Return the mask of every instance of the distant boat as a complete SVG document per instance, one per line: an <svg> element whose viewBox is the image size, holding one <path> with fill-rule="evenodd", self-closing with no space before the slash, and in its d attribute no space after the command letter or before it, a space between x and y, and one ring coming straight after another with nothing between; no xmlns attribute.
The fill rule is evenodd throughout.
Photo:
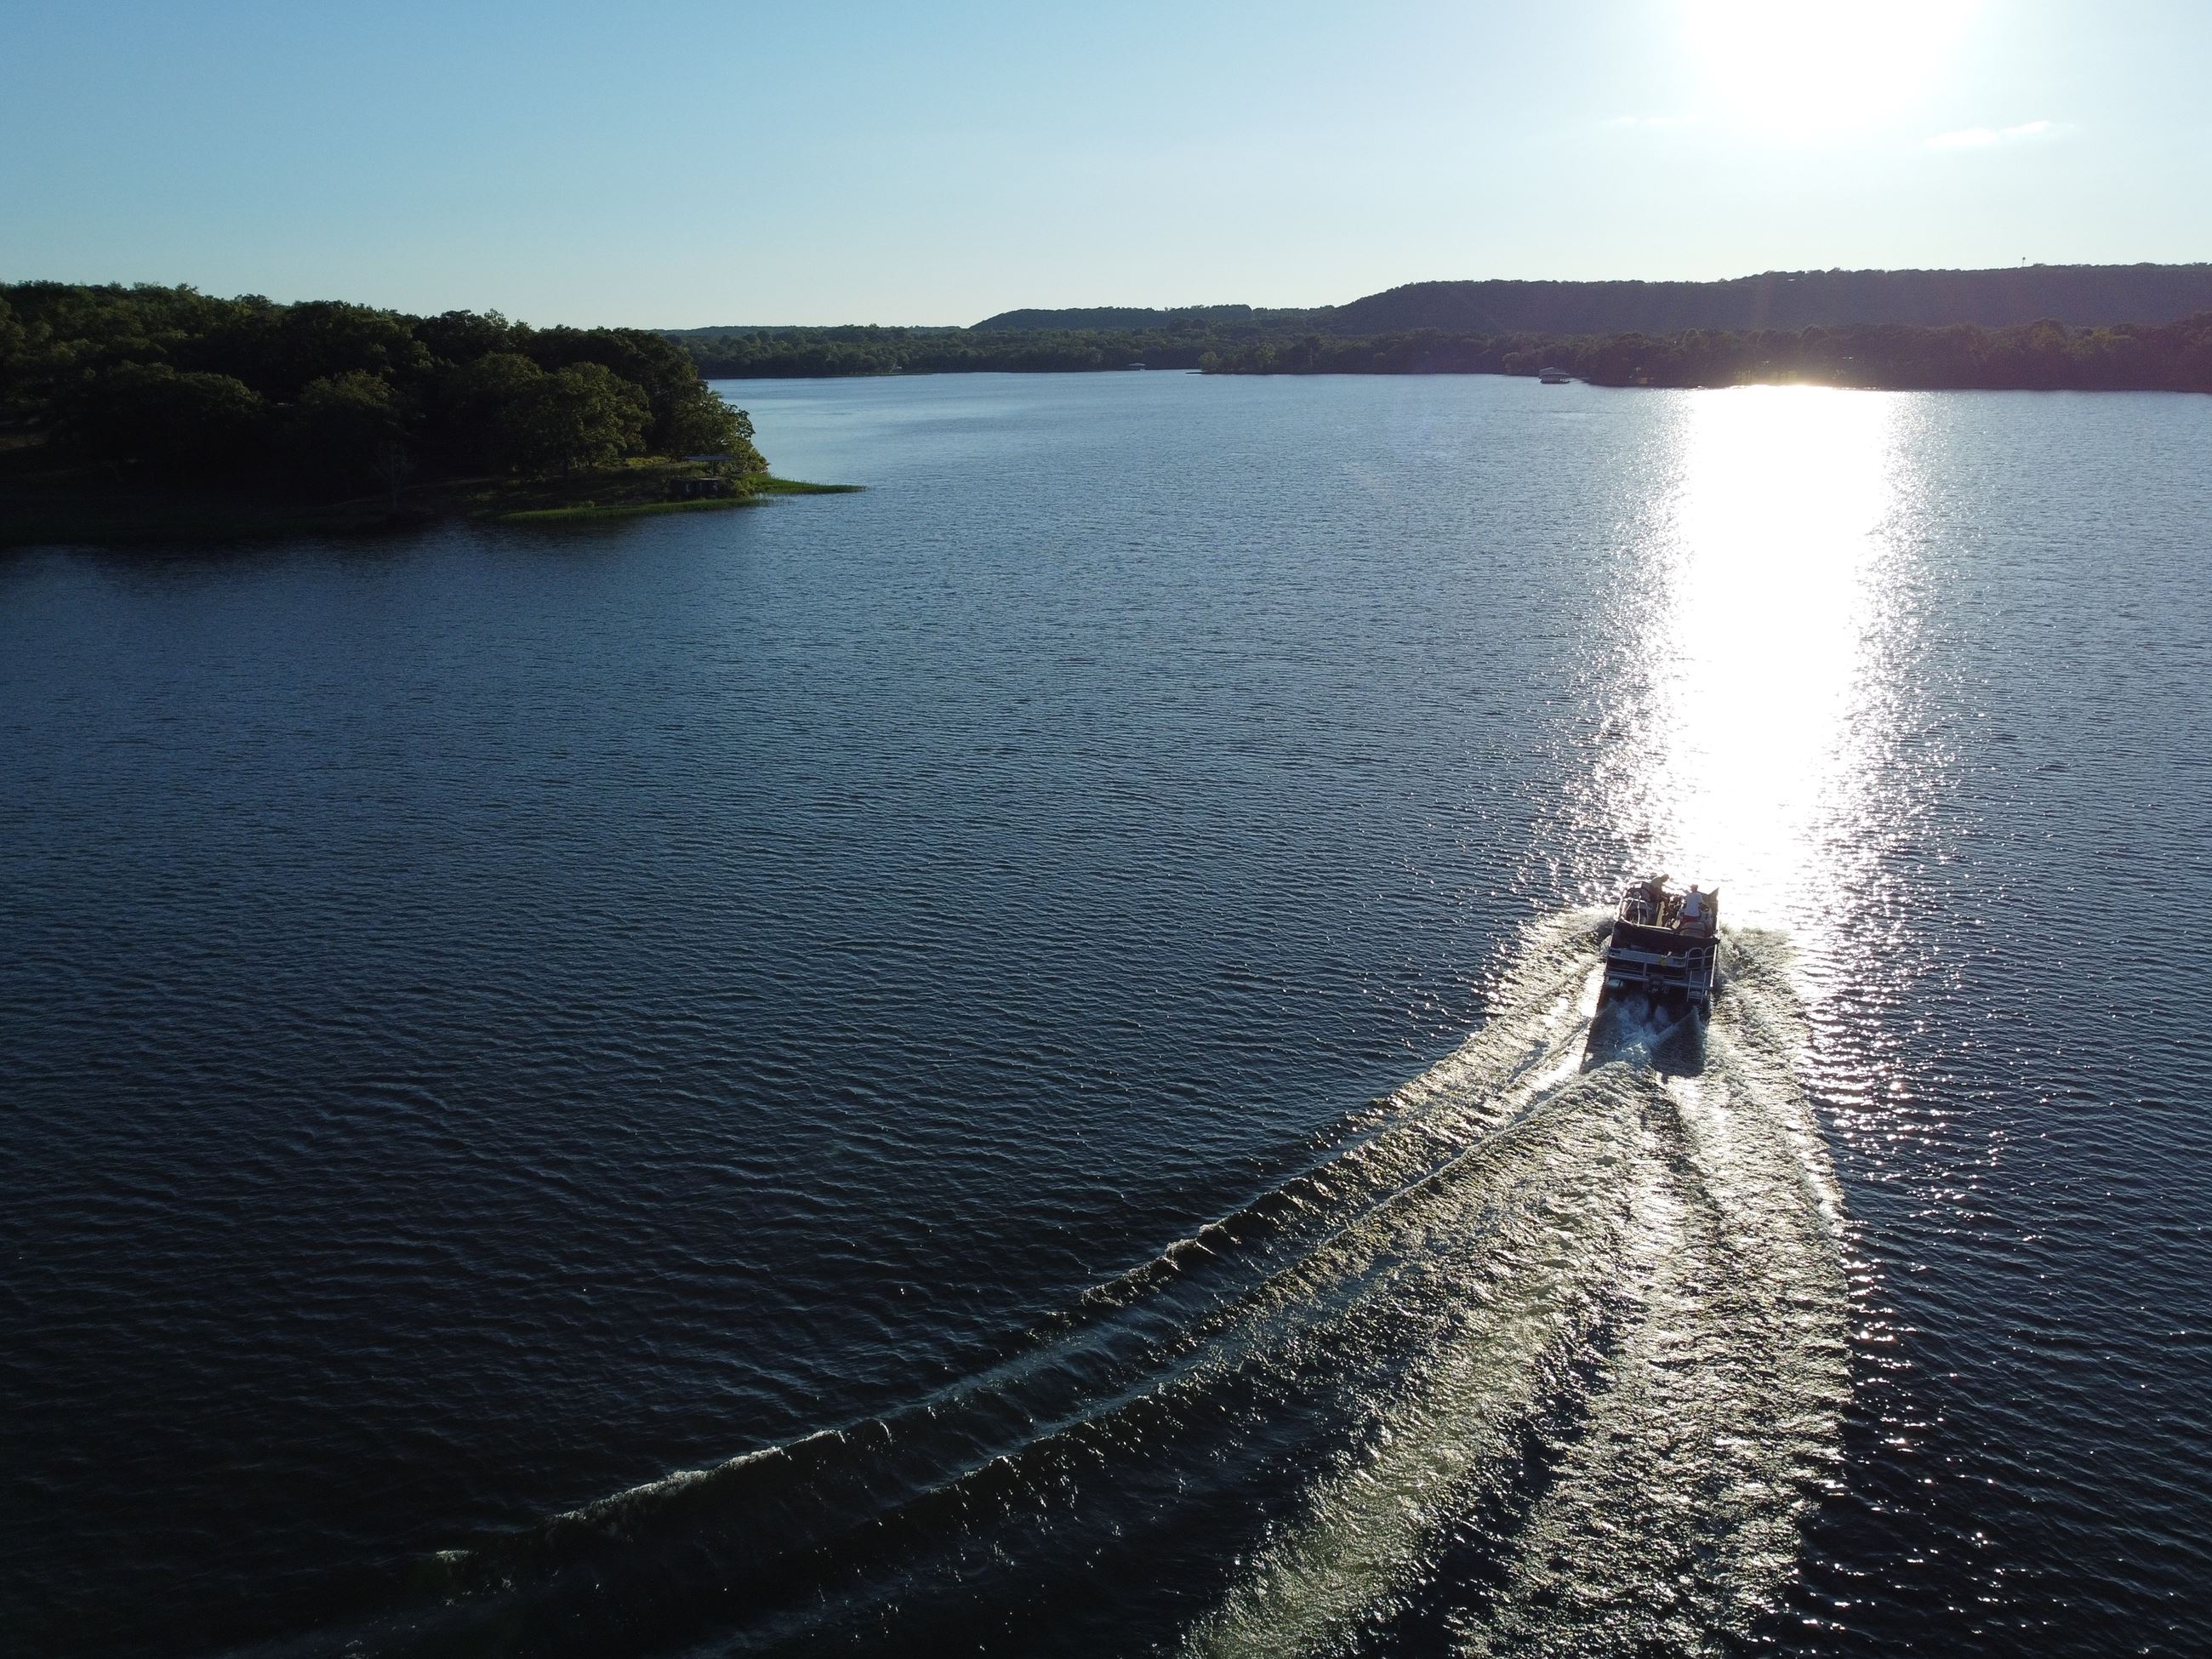
<svg viewBox="0 0 2212 1659"><path fill-rule="evenodd" d="M1130 370L1145 370L1147 367L1146 363L1140 362L1133 362L1126 365L1127 368Z"/></svg>
<svg viewBox="0 0 2212 1659"><path fill-rule="evenodd" d="M1564 371L1555 367L1547 367L1540 369L1538 376L1540 385L1564 385L1571 383L1573 378Z"/></svg>

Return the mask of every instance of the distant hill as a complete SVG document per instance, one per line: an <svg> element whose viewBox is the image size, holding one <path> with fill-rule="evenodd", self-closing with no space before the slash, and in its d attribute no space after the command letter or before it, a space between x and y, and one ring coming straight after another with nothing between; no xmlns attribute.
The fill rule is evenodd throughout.
<svg viewBox="0 0 2212 1659"><path fill-rule="evenodd" d="M1224 304L1163 308L1116 307L1010 310L965 328L726 326L671 332L704 377L728 379L985 372L1086 372L1132 367L1249 374L1533 373L1547 362L1604 385L1709 386L1779 380L1919 389L1996 387L2212 391L2206 329L2212 316L2212 263L2182 265L2033 266L1979 270L1772 272L1718 282L1462 281L1414 283L1336 306L1300 310Z"/></svg>
<svg viewBox="0 0 2212 1659"><path fill-rule="evenodd" d="M1248 305L1227 304L1161 309L1119 307L1056 309L1019 309L996 314L973 325L978 331L1231 331L1263 327L1283 320L1303 320L1313 313L1259 309Z"/></svg>
<svg viewBox="0 0 2212 1659"><path fill-rule="evenodd" d="M1776 272L1716 282L1570 281L1454 281L1412 283L1341 305L1300 311L1216 306L1157 309L1113 307L1008 311L975 325L977 331L1171 331L1209 327L1217 331L1304 330L1344 337L1427 329L1461 334L1600 335L1895 324L1929 327L1960 324L1999 327L2051 319L2077 327L2124 323L2162 324L2212 309L2212 263L2181 265L2042 265L1973 270L1842 270Z"/></svg>
<svg viewBox="0 0 2212 1659"><path fill-rule="evenodd" d="M843 337L902 337L964 332L963 325L850 325L824 326L817 325L721 325L654 331L664 337L681 343L732 337L836 334Z"/></svg>

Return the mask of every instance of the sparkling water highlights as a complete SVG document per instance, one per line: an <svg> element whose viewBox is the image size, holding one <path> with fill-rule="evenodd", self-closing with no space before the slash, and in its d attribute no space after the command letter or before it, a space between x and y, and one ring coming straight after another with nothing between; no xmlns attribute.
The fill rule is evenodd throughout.
<svg viewBox="0 0 2212 1659"><path fill-rule="evenodd" d="M1680 422L1679 471L1672 492L1660 491L1644 573L1623 588L1619 624L1631 645L1620 681L1620 737L1598 773L1622 840L1684 880L1726 881L1727 915L1762 924L1817 927L1832 920L1837 865L1863 837L1866 817L1882 811L1880 777L1888 661L1904 620L1887 596L1899 580L1899 504L1914 455L1898 428L1912 416L1905 400L1812 388L1757 388L1693 403Z"/></svg>
<svg viewBox="0 0 2212 1659"><path fill-rule="evenodd" d="M2212 399L1769 392L1648 394L1486 380L1230 380L1151 374L744 386L778 467L870 492L624 525L139 556L46 549L0 562L0 1644L40 1653L1844 1654L2185 1653L2212 1646L2212 1363L2203 848L2212 844ZM1585 1057L1607 896L1654 866L1723 887L1724 988L1701 1057Z"/></svg>

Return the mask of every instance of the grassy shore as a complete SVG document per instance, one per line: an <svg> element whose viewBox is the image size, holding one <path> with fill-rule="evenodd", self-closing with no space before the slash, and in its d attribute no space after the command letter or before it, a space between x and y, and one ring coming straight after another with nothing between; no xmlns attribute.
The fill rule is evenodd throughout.
<svg viewBox="0 0 2212 1659"><path fill-rule="evenodd" d="M602 500L597 495L562 504L496 507L471 514L507 523L536 523L711 511L753 505L769 498L787 495L858 493L864 486L844 484L825 484L757 475L749 479L746 492L726 496L685 500L653 499Z"/></svg>
<svg viewBox="0 0 2212 1659"><path fill-rule="evenodd" d="M37 449L16 446L0 448L0 547L58 544L120 545L373 534L454 518L517 524L538 524L726 509L794 495L850 493L861 486L821 484L752 474L730 495L688 500L671 499L681 482L706 476L709 469L694 463L642 460L577 474L568 480L523 481L491 477L443 479L409 486L394 500L386 493L331 501L296 497L270 488L199 486L121 478L103 469L55 466Z"/></svg>

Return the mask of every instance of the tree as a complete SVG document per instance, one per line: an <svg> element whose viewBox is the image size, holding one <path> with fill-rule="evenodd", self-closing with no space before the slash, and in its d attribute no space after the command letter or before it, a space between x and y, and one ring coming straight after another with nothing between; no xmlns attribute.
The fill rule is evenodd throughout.
<svg viewBox="0 0 2212 1659"><path fill-rule="evenodd" d="M754 428L748 412L732 408L720 395L696 380L691 387L675 404L659 428L663 434L662 452L678 455L708 453L732 455L739 472L765 471L768 465L753 444Z"/></svg>
<svg viewBox="0 0 2212 1659"><path fill-rule="evenodd" d="M729 449L738 460L739 471L750 473L766 473L769 464L755 446L755 428L748 410L732 409L734 438Z"/></svg>
<svg viewBox="0 0 2212 1659"><path fill-rule="evenodd" d="M431 354L411 331L412 319L368 307L336 302L313 301L241 311L191 342L179 361L196 368L222 368L277 401L296 398L313 380L338 378L354 371L369 374L396 386L419 385L434 369Z"/></svg>
<svg viewBox="0 0 2212 1659"><path fill-rule="evenodd" d="M57 393L54 435L58 446L87 458L114 463L137 461L155 471L172 473L237 471L262 459L270 414L265 402L250 388L230 376L200 373L180 374L167 364L125 363L82 374Z"/></svg>
<svg viewBox="0 0 2212 1659"><path fill-rule="evenodd" d="M449 311L438 315L414 320L412 332L434 358L451 363L465 363L494 353L512 352L518 330L500 313Z"/></svg>
<svg viewBox="0 0 2212 1659"><path fill-rule="evenodd" d="M14 309L4 296L0 296L0 390L12 390L15 384L15 364L27 342L26 331L15 316Z"/></svg>
<svg viewBox="0 0 2212 1659"><path fill-rule="evenodd" d="M391 386L375 374L358 370L309 381L290 412L288 434L295 459L312 476L331 483L364 481L376 476L377 459L382 447L396 442L404 428L400 406Z"/></svg>
<svg viewBox="0 0 2212 1659"><path fill-rule="evenodd" d="M577 466L602 465L641 450L652 412L645 393L602 365L586 362L563 368L526 386L505 408L502 422L512 453L525 470L570 476Z"/></svg>
<svg viewBox="0 0 2212 1659"><path fill-rule="evenodd" d="M516 353L501 351L486 354L449 372L443 380L439 396L448 450L465 465L507 469L521 464L512 410L528 392L544 380L544 374L532 360Z"/></svg>
<svg viewBox="0 0 2212 1659"><path fill-rule="evenodd" d="M372 473L388 492L391 510L396 514L399 509L401 488L417 469L414 457L404 446L395 441L386 441L378 447L372 461Z"/></svg>
<svg viewBox="0 0 2212 1659"><path fill-rule="evenodd" d="M655 453L684 453L672 438L670 422L676 410L690 398L699 384L698 370L689 354L663 336L636 329L579 329L559 327L538 331L518 331L519 347L549 372L595 362L643 391L649 404L648 447Z"/></svg>

